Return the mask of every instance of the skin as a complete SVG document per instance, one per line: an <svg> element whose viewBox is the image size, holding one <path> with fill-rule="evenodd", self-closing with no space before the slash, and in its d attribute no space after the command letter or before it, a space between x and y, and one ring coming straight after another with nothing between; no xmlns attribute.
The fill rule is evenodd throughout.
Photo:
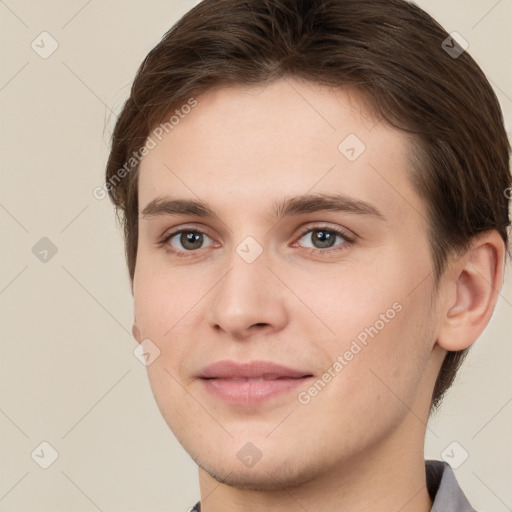
<svg viewBox="0 0 512 512"><path fill-rule="evenodd" d="M146 368L154 396L167 424L198 466L203 511L333 511L428 511L433 505L426 488L423 447L432 391L446 350L459 350L473 344L489 321L502 280L504 246L496 231L481 236L467 253L450 261L436 294L427 237L427 207L409 183L411 138L370 115L357 91L333 89L287 77L263 87L217 87L197 98L199 104L142 159L139 178L139 242L133 286L135 318L133 333L138 342L148 338L160 349L160 356ZM297 390L252 407L230 405L208 394L197 374L207 364L227 359L239 362L261 359L300 369L320 378L350 347L353 340L397 303L402 308L308 403L299 403ZM344 211L324 211L273 218L273 203L297 195L338 193L372 204L384 217ZM217 213L218 219L193 215L142 215L146 207L157 198L203 200ZM195 252L177 236L162 244L163 235L190 227L206 234ZM349 161L337 147L350 134L355 134L367 147L355 161ZM264 252L249 264L235 250L250 235ZM249 441L258 448L262 458L252 467L245 466L236 454ZM344 230L348 238L337 237L333 246L322 246L315 237L319 228ZM185 254L180 258L168 248Z"/></svg>

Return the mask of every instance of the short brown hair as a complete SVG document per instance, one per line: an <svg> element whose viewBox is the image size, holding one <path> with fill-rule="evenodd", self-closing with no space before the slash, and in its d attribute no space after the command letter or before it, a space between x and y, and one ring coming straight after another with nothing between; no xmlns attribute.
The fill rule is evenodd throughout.
<svg viewBox="0 0 512 512"><path fill-rule="evenodd" d="M261 85L282 77L293 77L329 86L354 87L361 91L375 113L391 125L414 136L414 164L411 173L412 184L428 204L429 240L436 284L451 254L466 250L475 235L490 230L497 230L508 248L508 193L511 185L509 167L510 149L498 100L480 67L436 21L416 5L403 0L203 0L180 19L148 54L138 70L130 94L117 121L112 137L112 146L106 169L106 187L123 222L128 269L132 284L135 269L138 237L138 161L131 156L143 147L151 131L166 119L175 108L217 85ZM445 392L451 385L468 349L447 353L433 391L431 411L437 408Z"/></svg>

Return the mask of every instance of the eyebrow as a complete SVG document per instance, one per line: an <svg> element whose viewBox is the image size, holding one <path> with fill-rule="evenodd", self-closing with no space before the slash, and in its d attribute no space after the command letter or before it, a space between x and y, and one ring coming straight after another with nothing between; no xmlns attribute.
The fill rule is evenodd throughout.
<svg viewBox="0 0 512 512"><path fill-rule="evenodd" d="M323 211L333 211L372 216L384 222L387 218L372 204L340 194L311 194L286 198L274 202L273 217L278 220L288 216L312 213ZM140 213L143 218L172 215L191 215L204 218L214 218L220 220L220 216L206 203L200 200L174 199L159 197L149 202Z"/></svg>

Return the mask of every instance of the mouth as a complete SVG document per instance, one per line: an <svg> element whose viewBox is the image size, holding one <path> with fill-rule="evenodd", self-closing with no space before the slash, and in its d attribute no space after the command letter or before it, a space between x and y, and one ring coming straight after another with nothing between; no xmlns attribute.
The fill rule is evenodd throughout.
<svg viewBox="0 0 512 512"><path fill-rule="evenodd" d="M218 361L203 368L196 377L207 379L212 379L217 378L227 380L245 380L249 379L266 380L274 380L282 378L302 378L305 376L311 375L308 371L292 368L269 361L256 360L242 363L238 363L234 361L225 360Z"/></svg>
<svg viewBox="0 0 512 512"><path fill-rule="evenodd" d="M306 378L308 377L312 377L312 375L305 375L301 377L295 377L281 376L271 377L263 376L252 378L222 377L223 378L216 377L202 378L205 380L221 380L231 382L256 382L269 381L289 379L293 380Z"/></svg>
<svg viewBox="0 0 512 512"><path fill-rule="evenodd" d="M198 376L208 394L212 397L232 405L247 406L254 406L268 401L288 398L292 391L312 379L313 375L309 372L287 367L270 362L256 361L241 364L230 361L220 361L204 368Z"/></svg>

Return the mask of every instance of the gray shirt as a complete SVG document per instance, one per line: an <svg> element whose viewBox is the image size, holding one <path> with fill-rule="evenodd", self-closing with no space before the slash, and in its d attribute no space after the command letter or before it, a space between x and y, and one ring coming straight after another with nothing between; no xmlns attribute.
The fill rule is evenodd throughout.
<svg viewBox="0 0 512 512"><path fill-rule="evenodd" d="M443 461L435 460L425 460L427 488L433 502L431 512L476 512L469 502L458 484L453 471L449 464ZM200 501L198 501L195 506L188 510L190 512L201 512Z"/></svg>
<svg viewBox="0 0 512 512"><path fill-rule="evenodd" d="M426 460L425 463L426 468L427 486L430 495L433 502L431 512L476 512L467 499L457 481L453 470L447 462L436 460Z"/></svg>

